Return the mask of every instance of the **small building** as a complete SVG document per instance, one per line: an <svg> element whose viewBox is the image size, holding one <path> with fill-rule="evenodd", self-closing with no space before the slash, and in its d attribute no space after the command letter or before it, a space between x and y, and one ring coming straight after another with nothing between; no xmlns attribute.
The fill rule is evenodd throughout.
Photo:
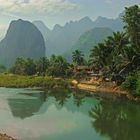
<svg viewBox="0 0 140 140"><path fill-rule="evenodd" d="M98 69L93 67L85 66L76 66L74 69L74 74L78 74L82 72L85 72L87 75L92 76L99 76L99 72L100 73Z"/></svg>

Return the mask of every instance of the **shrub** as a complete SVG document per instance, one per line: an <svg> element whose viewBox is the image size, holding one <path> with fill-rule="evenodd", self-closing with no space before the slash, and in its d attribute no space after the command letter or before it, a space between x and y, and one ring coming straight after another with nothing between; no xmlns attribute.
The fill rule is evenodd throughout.
<svg viewBox="0 0 140 140"><path fill-rule="evenodd" d="M54 78L50 77L38 76L23 76L11 75L7 75L1 74L0 77L0 87L13 87L17 88L32 87L39 87L48 88L52 88L56 86L61 87L68 87L70 82L68 80L60 79L58 80Z"/></svg>
<svg viewBox="0 0 140 140"><path fill-rule="evenodd" d="M137 87L137 83L138 77L137 78L136 74L131 75L127 76L125 80L122 84L122 87L127 90L131 91L135 91Z"/></svg>

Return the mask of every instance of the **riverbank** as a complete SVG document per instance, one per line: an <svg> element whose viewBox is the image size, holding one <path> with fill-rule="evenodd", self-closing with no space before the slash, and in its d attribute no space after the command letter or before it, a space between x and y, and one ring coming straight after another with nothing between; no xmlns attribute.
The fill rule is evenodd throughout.
<svg viewBox="0 0 140 140"><path fill-rule="evenodd" d="M95 93L99 95L104 94L106 95L111 94L114 96L126 98L133 101L137 101L140 102L140 98L138 97L133 97L128 91L124 90L123 90L114 83L112 82L105 82L98 80L100 81L81 81L79 82L75 80L66 79L60 78L56 78L45 76L22 76L10 74L1 74L0 77L0 87L13 88L35 88L33 87L40 88L48 89L57 88L68 88L72 86L80 90L92 92L94 95Z"/></svg>
<svg viewBox="0 0 140 140"><path fill-rule="evenodd" d="M140 102L140 97L135 97L130 94L129 93L128 91L124 90L120 87L115 84L116 83L111 82L95 81L90 82L88 81L81 81L79 82L75 80L74 81L73 79L72 84L74 87L75 88L79 89L80 90L90 92L92 93L101 96L99 95L103 96L101 95L110 96L110 94L112 98L113 96L117 97L124 98L128 99L132 101Z"/></svg>
<svg viewBox="0 0 140 140"><path fill-rule="evenodd" d="M67 88L70 84L70 81L68 80L66 80L62 78L56 78L45 76L46 77L42 76L22 76L10 74L1 74L0 77L0 87L15 88L27 88L32 87L30 88L34 87L47 88L61 87Z"/></svg>
<svg viewBox="0 0 140 140"><path fill-rule="evenodd" d="M18 140L14 138L11 138L13 137L6 135L8 134L1 134L0 132L0 140Z"/></svg>

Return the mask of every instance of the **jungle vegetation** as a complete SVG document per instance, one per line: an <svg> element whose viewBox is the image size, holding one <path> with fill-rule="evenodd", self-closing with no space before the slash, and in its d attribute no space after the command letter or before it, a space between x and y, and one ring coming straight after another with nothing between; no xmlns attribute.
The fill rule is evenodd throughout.
<svg viewBox="0 0 140 140"><path fill-rule="evenodd" d="M123 13L122 19L125 25L124 28L123 32L114 32L113 35L108 37L102 42L93 47L89 55L89 60L85 60L84 57L84 53L79 50L75 50L72 54L72 58L73 62L72 64L68 63L66 59L64 57L60 56L52 55L49 60L47 57L40 58L39 60L33 60L29 58L26 59L22 58L17 58L15 64L7 71L9 72L17 75L32 76L34 75L41 76L64 77L62 78L72 77L73 75L73 69L75 66L82 65L87 65L93 67L95 67L101 71L103 79L108 77L111 81L115 81L118 85L120 85L125 89L131 91L135 91L132 93L136 93L139 94L140 88L140 8L137 4L128 8L125 8L124 15ZM5 71L5 67L1 65L0 68L0 72L4 72Z"/></svg>

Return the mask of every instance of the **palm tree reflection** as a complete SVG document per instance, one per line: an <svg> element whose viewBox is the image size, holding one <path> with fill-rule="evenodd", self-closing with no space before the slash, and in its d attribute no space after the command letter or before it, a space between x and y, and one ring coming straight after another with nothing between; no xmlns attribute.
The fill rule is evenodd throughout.
<svg viewBox="0 0 140 140"><path fill-rule="evenodd" d="M103 136L107 136L112 140L138 140L140 137L140 131L139 133L140 127L140 112L139 105L133 104L128 102L126 103L119 101L115 102L111 101L101 101L101 103L94 107L93 107L89 113L89 114L92 119L92 125L99 134Z"/></svg>

